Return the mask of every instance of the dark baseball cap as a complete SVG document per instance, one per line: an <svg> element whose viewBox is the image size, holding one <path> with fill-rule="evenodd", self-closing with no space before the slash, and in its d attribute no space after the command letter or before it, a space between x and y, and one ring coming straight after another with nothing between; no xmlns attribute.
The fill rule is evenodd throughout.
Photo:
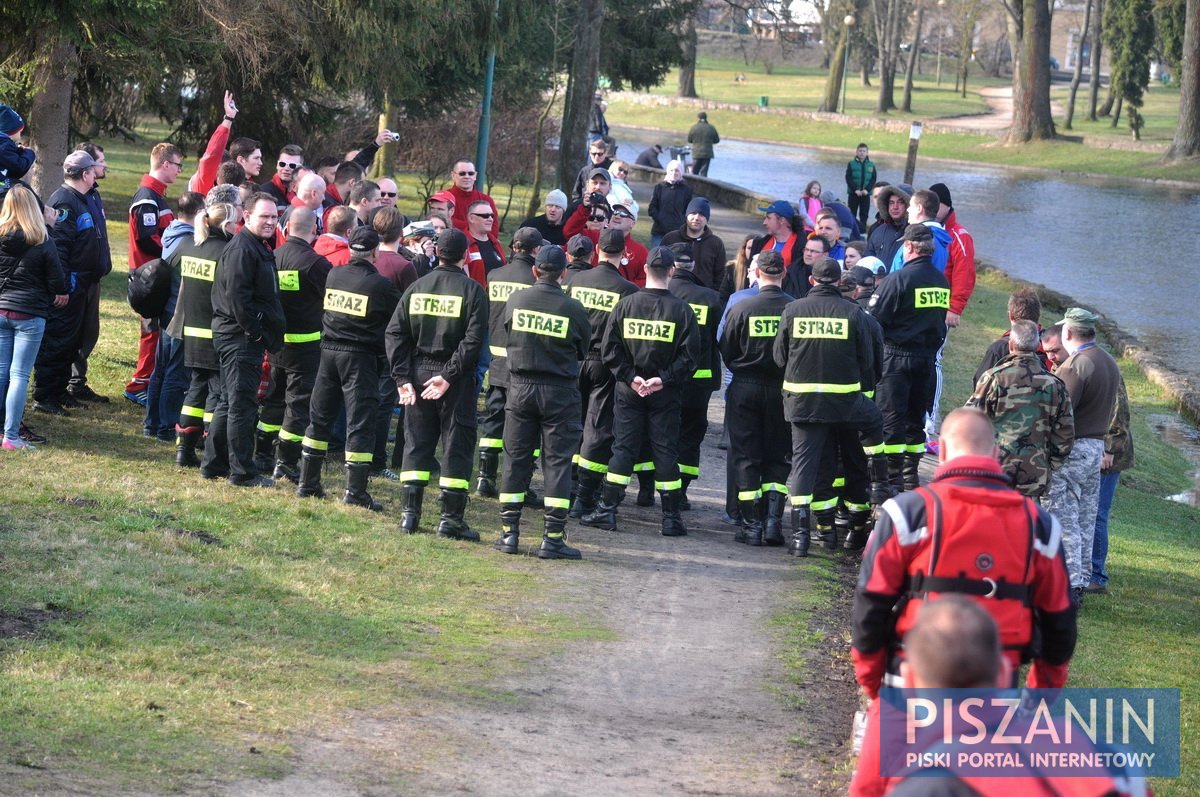
<svg viewBox="0 0 1200 797"><path fill-rule="evenodd" d="M675 259L673 253L669 247L658 246L650 251L646 265L646 269L652 269L658 271L667 271L675 265Z"/></svg>
<svg viewBox="0 0 1200 797"><path fill-rule="evenodd" d="M575 234L569 240L566 247L567 253L574 257L586 257L591 255L595 248L593 241L588 236L581 234Z"/></svg>
<svg viewBox="0 0 1200 797"><path fill-rule="evenodd" d="M776 276L784 273L785 267L781 254L773 249L767 249L756 255L756 267L760 274L764 274L770 276Z"/></svg>
<svg viewBox="0 0 1200 797"><path fill-rule="evenodd" d="M876 277L873 271L869 268L855 265L846 273L853 281L855 285L863 287L874 287L876 281Z"/></svg>
<svg viewBox="0 0 1200 797"><path fill-rule="evenodd" d="M532 227L521 227L516 232L513 237L512 243L514 247L520 247L522 251L529 252L538 247L543 245L544 241L540 231Z"/></svg>
<svg viewBox="0 0 1200 797"><path fill-rule="evenodd" d="M541 248L535 258L534 262L537 269L543 272L557 272L566 268L567 262L566 256L563 250L556 245L546 245Z"/></svg>
<svg viewBox="0 0 1200 797"><path fill-rule="evenodd" d="M602 177L607 182L612 183L611 174L607 168L597 167L591 170L588 174L588 180L597 177Z"/></svg>
<svg viewBox="0 0 1200 797"><path fill-rule="evenodd" d="M909 224L902 237L903 241L913 242L932 241L934 237L931 229L923 223Z"/></svg>
<svg viewBox="0 0 1200 797"><path fill-rule="evenodd" d="M824 284L835 284L840 281L842 273L842 269L838 261L832 258L825 258L813 266L812 273L812 277L816 282Z"/></svg>
<svg viewBox="0 0 1200 797"><path fill-rule="evenodd" d="M780 199L773 202L767 206L759 206L758 211L766 213L773 213L779 216L790 219L794 218L795 214L795 210L793 206L789 201Z"/></svg>
<svg viewBox="0 0 1200 797"><path fill-rule="evenodd" d="M604 252L612 254L624 252L626 247L625 233L621 230L611 228L601 233L599 239L599 249Z"/></svg>
<svg viewBox="0 0 1200 797"><path fill-rule="evenodd" d="M462 260L469 247L469 242L465 234L455 228L448 228L440 233L435 242L435 250L440 260L445 263L457 263Z"/></svg>
<svg viewBox="0 0 1200 797"><path fill-rule="evenodd" d="M380 237L376 231L369 226L364 225L356 228L351 232L348 238L349 248L352 252L362 254L368 253L375 250L379 245L381 241Z"/></svg>

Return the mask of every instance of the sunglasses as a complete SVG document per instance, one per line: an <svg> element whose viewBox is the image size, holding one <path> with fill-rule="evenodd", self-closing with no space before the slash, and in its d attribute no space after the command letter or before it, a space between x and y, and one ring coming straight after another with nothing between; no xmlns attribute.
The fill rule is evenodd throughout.
<svg viewBox="0 0 1200 797"><path fill-rule="evenodd" d="M627 212L618 211L614 215L619 218L626 219L633 219L633 215Z"/></svg>
<svg viewBox="0 0 1200 797"><path fill-rule="evenodd" d="M480 218L484 218L489 219L494 218L494 214L490 213L470 213L470 215Z"/></svg>
<svg viewBox="0 0 1200 797"><path fill-rule="evenodd" d="M594 215L589 217L589 221L594 222L604 222L608 220L607 216L601 215Z"/></svg>
<svg viewBox="0 0 1200 797"><path fill-rule="evenodd" d="M397 197L397 192L386 192L380 191L380 198L393 198Z"/></svg>
<svg viewBox="0 0 1200 797"><path fill-rule="evenodd" d="M302 164L298 163L294 163L279 161L278 164L278 168L283 169L295 170L299 168Z"/></svg>
<svg viewBox="0 0 1200 797"><path fill-rule="evenodd" d="M593 156L602 156L607 154L606 151L592 151L590 154Z"/></svg>
<svg viewBox="0 0 1200 797"><path fill-rule="evenodd" d="M475 176L477 172L473 171L460 171L455 174L461 176Z"/></svg>
<svg viewBox="0 0 1200 797"><path fill-rule="evenodd" d="M166 163L170 165L174 166L177 168L181 168L184 166L183 165L182 161L178 162L174 161L167 161Z"/></svg>

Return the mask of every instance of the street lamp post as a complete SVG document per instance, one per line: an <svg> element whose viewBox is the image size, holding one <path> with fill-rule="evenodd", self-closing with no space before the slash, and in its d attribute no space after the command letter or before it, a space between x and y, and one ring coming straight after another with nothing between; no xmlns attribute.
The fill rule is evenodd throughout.
<svg viewBox="0 0 1200 797"><path fill-rule="evenodd" d="M853 14L847 14L844 19L844 23L846 27L846 42L842 73L842 113L845 114L846 110L846 97L848 78L848 66L850 50L850 43L851 29L856 23L856 19Z"/></svg>

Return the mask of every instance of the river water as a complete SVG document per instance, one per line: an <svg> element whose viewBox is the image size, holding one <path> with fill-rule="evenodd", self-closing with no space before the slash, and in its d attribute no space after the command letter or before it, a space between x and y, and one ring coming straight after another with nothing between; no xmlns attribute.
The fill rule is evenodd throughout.
<svg viewBox="0 0 1200 797"><path fill-rule="evenodd" d="M919 160L914 183L919 188L941 181L950 188L959 220L973 234L978 257L1015 276L1046 285L1104 313L1165 358L1168 364L1200 385L1200 319L1200 191L1141 184L1131 185L1081 176L1046 176L983 165L962 165ZM709 177L795 202L811 178L845 200L844 166L853 153L839 154L793 146L724 140L716 148ZM619 155L632 161L640 151L656 141L665 147L681 143L648 131L613 130L620 146ZM882 155L874 158L881 179L898 184L903 176L904 158Z"/></svg>

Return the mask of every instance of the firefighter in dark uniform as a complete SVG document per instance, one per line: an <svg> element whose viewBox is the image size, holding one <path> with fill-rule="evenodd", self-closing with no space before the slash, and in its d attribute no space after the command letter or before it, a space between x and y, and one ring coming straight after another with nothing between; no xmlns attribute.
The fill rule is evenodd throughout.
<svg viewBox="0 0 1200 797"><path fill-rule="evenodd" d="M602 360L601 351L603 339L613 310L622 298L638 291L637 286L620 275L618 270L625 251L625 237L622 230L610 229L600 233L599 263L590 270L572 270L566 279L567 293L583 305L589 316L591 339L587 356L580 370L579 381L583 416L583 437L576 462L578 477L575 501L570 512L571 517L581 518L595 509L597 497L612 455L613 433L614 382L612 373ZM570 248L579 236L575 236L567 243Z"/></svg>
<svg viewBox="0 0 1200 797"><path fill-rule="evenodd" d="M567 267L567 274L568 278L578 271L587 271L592 269L592 258L595 252L595 245L590 238L583 234L576 234L569 239L566 246L566 253L570 258Z"/></svg>
<svg viewBox="0 0 1200 797"><path fill-rule="evenodd" d="M884 452L887 456L893 491L916 489L919 484L918 467L925 450L924 416L932 402L935 385L934 360L946 334L945 316L949 306L950 291L946 278L933 264L931 259L935 246L932 231L922 223L908 226L902 238L901 251L905 266L887 277L871 298L868 310L882 326L884 341L883 375L875 397L883 417Z"/></svg>
<svg viewBox="0 0 1200 797"><path fill-rule="evenodd" d="M179 248L181 280L179 304L183 311L184 364L191 370L190 382L181 410L177 431L176 464L180 467L198 467L200 463L196 449L212 416L214 408L221 392L220 365L213 343L211 291L218 261L241 220L238 189L230 184L212 188L206 197L206 208L196 216L194 242L182 241Z"/></svg>
<svg viewBox="0 0 1200 797"><path fill-rule="evenodd" d="M429 479L439 438L444 451L441 472L441 517L437 532L439 536L477 541L480 537L464 520L476 430L475 372L487 332L488 300L483 288L466 274L463 267L469 244L464 232L449 228L439 235L435 249L439 265L410 286L400 301L387 331L387 352L404 410L405 446L401 479L404 484L404 506L400 528L407 533L417 532L425 487Z"/></svg>
<svg viewBox="0 0 1200 797"><path fill-rule="evenodd" d="M797 556L807 556L811 538L811 506L823 455L830 440L839 446L847 470L863 475L852 482L861 495L849 493L851 479L847 485L848 500L867 501L866 459L859 434L880 424L879 408L863 393L874 388L874 350L865 311L843 298L838 287L842 269L835 259L826 258L815 265L809 280L812 287L805 298L791 302L783 312L774 346L775 362L784 368L784 417L792 424L792 464L788 487L791 500L793 536L788 551ZM817 528L826 547L836 547L833 519L836 500L817 515Z"/></svg>
<svg viewBox="0 0 1200 797"><path fill-rule="evenodd" d="M297 494L301 497L323 497L321 471L328 448L329 433L343 404L346 412L345 462L347 473L347 486L342 503L379 511L383 508L366 492L374 451L378 405L379 361L384 351L384 332L396 308L400 293L392 281L376 272L373 262L381 239L372 227L362 225L349 235L350 262L328 273L325 289L320 365L312 392L309 424L302 441L303 452Z"/></svg>
<svg viewBox="0 0 1200 797"><path fill-rule="evenodd" d="M489 334L488 343L491 356L488 373L488 385L484 415L479 428L478 450L479 461L476 494L491 498L497 497L496 479L500 454L504 445L502 437L505 421L505 405L509 382L508 376L509 370L505 350L506 334L503 325L506 302L517 292L534 285L533 267L534 258L543 244L541 233L533 227L524 227L517 230L512 240L512 258L507 265L494 269L487 274L489 306Z"/></svg>
<svg viewBox="0 0 1200 797"><path fill-rule="evenodd" d="M545 245L535 259L536 285L510 297L504 311L509 382L503 438L505 458L500 500L501 535L494 547L506 553L517 553L521 512L533 466L534 452L540 443L545 483L543 540L537 556L544 559L581 559L581 553L564 541L570 500L572 455L578 450L582 429L577 373L590 345L591 331L586 309L562 291L560 282L568 261L559 246Z"/></svg>
<svg viewBox="0 0 1200 797"><path fill-rule="evenodd" d="M260 414L259 433L277 432L273 478L298 483L302 441L309 422L310 401L321 361L321 339L326 281L332 267L328 260L314 251L312 243L316 236L317 213L299 206L289 214L285 242L275 250L279 294L286 321L283 352L269 357L270 381Z"/></svg>
<svg viewBox="0 0 1200 797"><path fill-rule="evenodd" d="M671 250L657 246L651 253L646 266L647 286L621 300L614 309L602 345L602 355L616 382L613 433L613 452L597 509L582 519L584 524L608 530L616 530L616 511L632 478L634 462L644 440L651 440L657 488L661 493L663 517L661 532L664 536L681 536L688 533L679 513L682 488L677 462L682 392L700 360L699 334L692 309L666 289L673 260Z"/></svg>
<svg viewBox="0 0 1200 797"><path fill-rule="evenodd" d="M680 504L682 510L690 509L687 493L689 484L700 477L700 447L708 427L708 405L713 392L719 388L721 379L720 357L717 344L717 327L724 306L717 292L704 286L695 275L691 244L679 243L670 246L676 263L667 286L670 293L686 302L694 312L698 330L699 358L691 380L683 386L678 459L682 485Z"/></svg>
<svg viewBox="0 0 1200 797"><path fill-rule="evenodd" d="M784 418L782 391L784 371L774 360L774 345L781 315L792 298L780 288L786 268L778 251L768 250L758 254L758 293L733 305L726 318L720 343L720 354L733 376L726 394L726 416L729 433L729 454L742 524L735 536L735 542L755 545L783 545L782 518L786 501L790 451L788 425Z"/></svg>

